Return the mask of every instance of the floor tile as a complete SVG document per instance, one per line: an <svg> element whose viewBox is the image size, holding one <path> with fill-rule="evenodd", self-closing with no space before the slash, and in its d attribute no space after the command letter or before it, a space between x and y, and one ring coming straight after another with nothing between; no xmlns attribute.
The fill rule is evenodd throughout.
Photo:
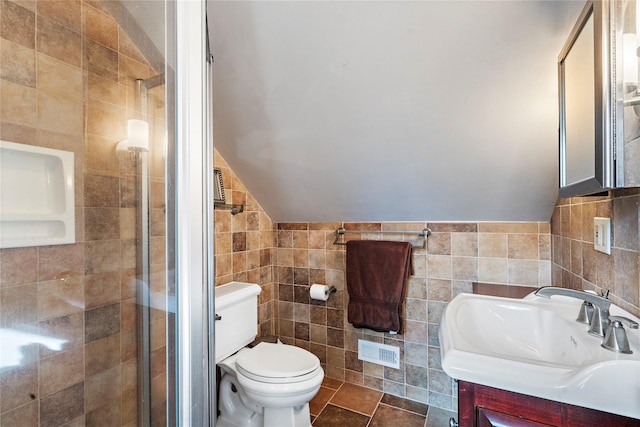
<svg viewBox="0 0 640 427"><path fill-rule="evenodd" d="M433 407L429 407L425 427L439 427L449 425L449 419L452 417L458 420L458 416L456 412L450 411L443 409L439 408Z"/></svg>
<svg viewBox="0 0 640 427"><path fill-rule="evenodd" d="M375 390L347 383L344 383L333 397L331 398L330 403L334 404L343 408L349 409L370 416L373 414L383 394L383 393Z"/></svg>
<svg viewBox="0 0 640 427"><path fill-rule="evenodd" d="M321 386L318 392L314 398L309 402L310 412L313 415L319 415L322 410L330 399L333 397L336 392L336 390Z"/></svg>
<svg viewBox="0 0 640 427"><path fill-rule="evenodd" d="M420 415L426 416L428 409L428 405L385 393L380 402L384 404L416 413Z"/></svg>
<svg viewBox="0 0 640 427"><path fill-rule="evenodd" d="M331 378L325 377L324 378L322 384L322 386L336 390L343 384L343 381Z"/></svg>
<svg viewBox="0 0 640 427"><path fill-rule="evenodd" d="M382 404L380 404L376 410L374 415L371 420L369 427L387 427L391 426L414 427L423 427L425 423L425 416L420 415L400 409Z"/></svg>
<svg viewBox="0 0 640 427"><path fill-rule="evenodd" d="M447 425L450 417L457 418L457 413L429 406L425 404L360 386L325 377L318 393L310 403L311 420L314 427L411 427L441 427Z"/></svg>
<svg viewBox="0 0 640 427"><path fill-rule="evenodd" d="M370 420L370 418L366 416L341 408L328 404L319 416L314 421L312 426L316 427L366 427Z"/></svg>

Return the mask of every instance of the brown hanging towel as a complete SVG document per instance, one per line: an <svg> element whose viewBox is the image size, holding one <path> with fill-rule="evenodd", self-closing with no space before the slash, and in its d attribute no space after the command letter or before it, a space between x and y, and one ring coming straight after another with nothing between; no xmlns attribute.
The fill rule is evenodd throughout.
<svg viewBox="0 0 640 427"><path fill-rule="evenodd" d="M351 240L346 243L346 267L347 289L349 297L348 312L348 320L354 327L367 328L377 331L395 331L402 334L402 315L403 303L406 292L406 280L413 272L411 260L411 253L412 247L410 242L379 241L365 240Z"/></svg>

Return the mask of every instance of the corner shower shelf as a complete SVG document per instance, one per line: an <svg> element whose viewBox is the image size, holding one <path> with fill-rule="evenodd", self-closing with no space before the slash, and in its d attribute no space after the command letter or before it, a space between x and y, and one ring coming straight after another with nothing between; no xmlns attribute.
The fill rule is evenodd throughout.
<svg viewBox="0 0 640 427"><path fill-rule="evenodd" d="M74 153L65 151L4 141L0 141L0 248L7 248L67 244L75 242L74 162Z"/></svg>

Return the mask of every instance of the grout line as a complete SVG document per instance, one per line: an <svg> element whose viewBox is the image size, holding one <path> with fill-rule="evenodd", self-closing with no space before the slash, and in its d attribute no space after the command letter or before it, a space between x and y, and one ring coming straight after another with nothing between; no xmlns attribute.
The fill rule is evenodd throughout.
<svg viewBox="0 0 640 427"><path fill-rule="evenodd" d="M335 397L335 393L333 397L326 403L340 408L346 410L365 416L369 418L367 425L368 426L372 419L384 395L384 392L382 392L371 415L349 408L342 406L341 405L331 401L332 398ZM343 382L338 390L336 390L336 394L339 389L346 383L344 382ZM361 387L365 388L369 388L367 387L361 386ZM375 389L370 389L373 390Z"/></svg>
<svg viewBox="0 0 640 427"><path fill-rule="evenodd" d="M402 408L392 405L385 403L380 402L379 406L378 407L381 405L385 406L406 412L410 414L418 415L418 416L426 418L426 416L428 415L419 413L406 409ZM377 407L376 410L378 409ZM428 409L427 412L428 414Z"/></svg>
<svg viewBox="0 0 640 427"><path fill-rule="evenodd" d="M340 389L345 382L340 380L331 378L332 380L336 381L340 381L340 385L336 388L330 387L326 385L320 385L322 386L329 389L334 390L336 391Z"/></svg>
<svg viewBox="0 0 640 427"><path fill-rule="evenodd" d="M315 417L317 419L322 413L326 407L331 401L331 400L342 386L344 384L344 380L343 383L342 381L338 387L339 388L333 389L333 388L321 385L321 387L323 387L327 389L332 391L332 393L328 400L327 400L318 413ZM315 418L314 421L315 423Z"/></svg>
<svg viewBox="0 0 640 427"><path fill-rule="evenodd" d="M372 418L375 413L375 409L372 415L369 415L365 413L357 411L352 408L348 408L332 402L328 402L328 404L330 404L333 406L355 413L362 415L368 418ZM377 410L377 406L376 404L376 408Z"/></svg>
<svg viewBox="0 0 640 427"><path fill-rule="evenodd" d="M352 408L348 408L334 402L332 400L345 383L344 380L336 390L329 387L325 386L323 387L334 392L324 405L317 416L315 416L314 422L319 417L329 404L342 409L365 416L369 419L366 425L368 427L372 421L375 414L381 405L400 410L412 414L424 417L425 421L425 427L429 413L430 405L426 404L427 408L426 414L422 414L417 412L396 406L391 404L383 403L382 400L385 394L383 391L370 388L372 390L383 392L376 404L375 408L371 415L359 411ZM400 398L410 400L403 397Z"/></svg>
<svg viewBox="0 0 640 427"><path fill-rule="evenodd" d="M329 391L330 389L332 392L331 396L329 398L322 407L319 412L316 416L316 418L319 417L326 407L330 402L333 397L334 397L338 390L336 388L336 390L326 387Z"/></svg>
<svg viewBox="0 0 640 427"><path fill-rule="evenodd" d="M372 414L369 419L368 424L367 422L367 427L370 425L381 403L382 397L384 396L384 392L380 397Z"/></svg>
<svg viewBox="0 0 640 427"><path fill-rule="evenodd" d="M362 412L360 412L351 408L347 408L342 406L338 404L329 402L327 405L327 407L330 403L330 405L344 410L350 412L360 415L361 415L370 419L374 416L372 415L368 415Z"/></svg>
<svg viewBox="0 0 640 427"><path fill-rule="evenodd" d="M345 383L344 380L335 390L336 393L342 388Z"/></svg>

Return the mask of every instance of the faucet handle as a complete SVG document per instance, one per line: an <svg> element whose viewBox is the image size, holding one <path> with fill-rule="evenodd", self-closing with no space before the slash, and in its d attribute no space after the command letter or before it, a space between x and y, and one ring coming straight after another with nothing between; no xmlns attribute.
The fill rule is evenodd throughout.
<svg viewBox="0 0 640 427"><path fill-rule="evenodd" d="M613 316L609 316L610 321L616 321L624 324L628 327L632 329L639 329L640 325L636 322L632 320L622 316L617 316L611 315Z"/></svg>
<svg viewBox="0 0 640 427"><path fill-rule="evenodd" d="M600 337L605 337L605 333L610 324L610 317L608 308L603 308L599 306L594 306L594 310L591 319L590 326L588 332L589 334Z"/></svg>
<svg viewBox="0 0 640 427"><path fill-rule="evenodd" d="M584 301L581 306L578 316L576 320L578 322L586 324L590 324L592 320L594 311L593 303L592 305L589 301Z"/></svg>
<svg viewBox="0 0 640 427"><path fill-rule="evenodd" d="M610 323L606 331L604 339L601 345L605 348L613 351L625 354L632 354L626 333L622 323L633 329L638 329L639 326L637 322L621 316L609 316Z"/></svg>

